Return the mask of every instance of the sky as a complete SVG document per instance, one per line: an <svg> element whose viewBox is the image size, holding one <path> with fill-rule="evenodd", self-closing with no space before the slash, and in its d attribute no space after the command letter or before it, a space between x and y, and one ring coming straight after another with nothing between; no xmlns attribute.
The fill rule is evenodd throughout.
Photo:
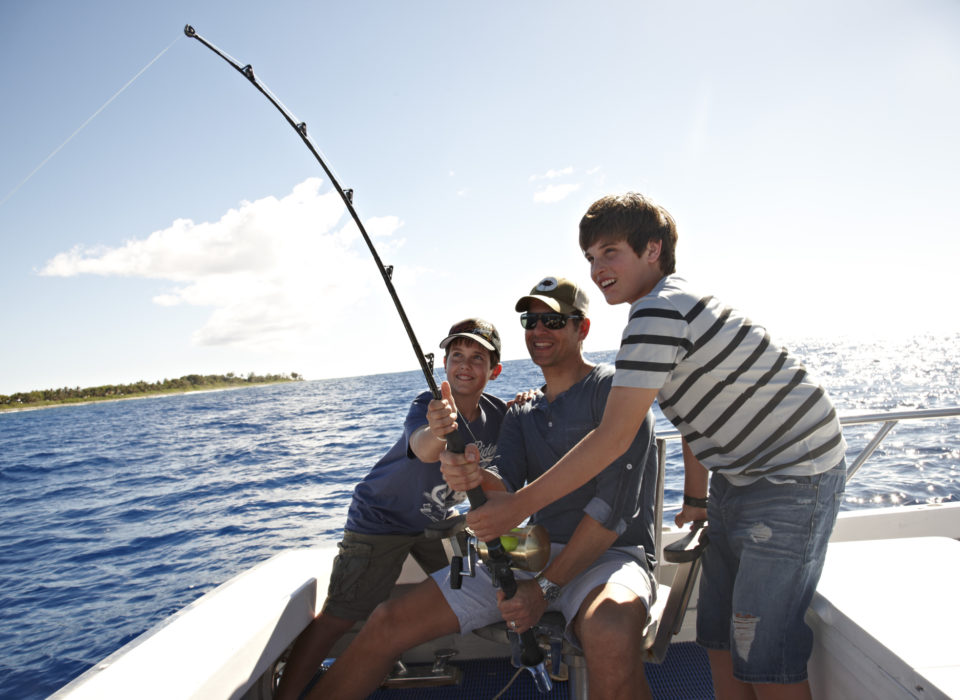
<svg viewBox="0 0 960 700"><path fill-rule="evenodd" d="M303 122L342 185L354 189L354 204L386 265L422 348L433 352L451 324L470 315L490 319L502 332L505 360L527 357L514 303L545 276L566 276L584 285L593 300L587 352L616 349L628 309L604 304L576 242L578 221L591 202L606 194L639 190L667 208L679 225L678 273L767 327L774 340L896 337L957 332L960 193L960 4L953 0L618 1L526 0L522 2L217 0L152 3L0 0L0 332L0 395L35 389L153 381L190 374L300 373L310 380L418 369L417 360L369 252L316 161L277 111L238 73L182 30L185 24L245 65Z"/></svg>

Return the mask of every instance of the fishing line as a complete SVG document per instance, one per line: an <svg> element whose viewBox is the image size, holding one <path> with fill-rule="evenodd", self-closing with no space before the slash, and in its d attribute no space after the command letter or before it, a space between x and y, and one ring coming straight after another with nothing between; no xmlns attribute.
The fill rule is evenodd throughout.
<svg viewBox="0 0 960 700"><path fill-rule="evenodd" d="M0 201L0 207L29 180L108 106L176 43L182 37L178 35L172 42L152 59L98 109L85 121L62 143L55 149Z"/></svg>
<svg viewBox="0 0 960 700"><path fill-rule="evenodd" d="M437 399L442 399L441 393L433 376L433 354L428 358L423 352L405 312L392 282L393 266L385 267L353 204L353 190L343 188L313 142L308 136L306 123L296 119L256 76L251 64L243 65L198 34L190 24L184 27L185 36L195 39L219 56L241 74L262 94L268 99L297 133L324 171L346 207L363 238L381 274L383 280L392 299L432 394ZM511 559L499 537L487 542L487 556L485 560L494 580L502 591L506 599L513 597L517 590L517 583L511 567ZM532 629L527 629L520 636L522 649L521 662L531 673L538 690L548 692L552 685L545 668L544 657ZM464 453L465 442L458 430L445 435L448 450L457 453ZM472 508L481 507L487 500L481 487L477 486L466 492ZM459 415L461 425L467 423Z"/></svg>

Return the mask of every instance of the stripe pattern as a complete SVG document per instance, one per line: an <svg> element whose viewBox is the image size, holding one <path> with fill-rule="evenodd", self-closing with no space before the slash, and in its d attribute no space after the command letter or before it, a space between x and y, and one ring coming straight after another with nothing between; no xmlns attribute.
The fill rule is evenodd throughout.
<svg viewBox="0 0 960 700"><path fill-rule="evenodd" d="M823 388L812 379L797 358L773 343L764 328L710 296L701 296L690 291L686 281L674 274L661 280L651 293L632 305L616 362L615 386L658 389L658 402L665 416L677 427L701 462L712 470L720 471L734 484L747 484L761 477L817 474L838 465L846 448L835 409Z"/></svg>

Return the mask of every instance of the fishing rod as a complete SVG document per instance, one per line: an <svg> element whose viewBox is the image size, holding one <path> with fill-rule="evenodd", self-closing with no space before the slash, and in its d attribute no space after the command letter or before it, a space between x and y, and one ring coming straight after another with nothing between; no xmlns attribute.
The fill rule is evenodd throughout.
<svg viewBox="0 0 960 700"><path fill-rule="evenodd" d="M269 100L297 133L318 162L342 200L361 234L376 264L395 306L434 399L441 400L442 396L433 375L433 355L426 356L423 352L392 282L393 266L384 265L353 204L353 190L343 188L307 134L307 124L297 120L256 76L251 64L243 65L198 34L188 23L184 28L185 35L198 41L220 57L245 77L262 94ZM487 562L494 580L508 599L515 595L517 588L516 580L510 565L510 558L499 537L487 543ZM522 647L521 661L530 671L540 692L548 692L552 684L544 666L544 657L531 628L520 635ZM446 435L447 450L457 453L463 453L465 449L464 439L457 430ZM481 487L477 486L467 492L471 508L478 508L488 501Z"/></svg>

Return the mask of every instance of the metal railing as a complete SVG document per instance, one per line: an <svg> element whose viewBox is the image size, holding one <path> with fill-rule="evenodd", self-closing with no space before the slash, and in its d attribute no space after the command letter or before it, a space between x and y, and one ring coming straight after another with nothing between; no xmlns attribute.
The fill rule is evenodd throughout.
<svg viewBox="0 0 960 700"><path fill-rule="evenodd" d="M849 481L883 441L889 432L902 420L923 420L937 418L943 418L960 417L960 407L949 407L938 409L918 409L903 411L893 411L877 413L855 414L840 416L840 422L842 426L872 423L881 423L881 426L875 435L861 451L847 469L847 481Z"/></svg>
<svg viewBox="0 0 960 700"><path fill-rule="evenodd" d="M861 450L848 467L846 478L848 482L880 445L893 428L901 421L910 420L925 420L937 418L960 418L960 406L933 409L919 409L840 415L841 426L881 423L877 432ZM680 434L676 429L657 433L658 461L658 480L659 496L656 507L656 523L663 523L663 486L665 478L666 446L667 441L680 439ZM660 527L656 527L656 544L658 553L661 547L660 534Z"/></svg>

